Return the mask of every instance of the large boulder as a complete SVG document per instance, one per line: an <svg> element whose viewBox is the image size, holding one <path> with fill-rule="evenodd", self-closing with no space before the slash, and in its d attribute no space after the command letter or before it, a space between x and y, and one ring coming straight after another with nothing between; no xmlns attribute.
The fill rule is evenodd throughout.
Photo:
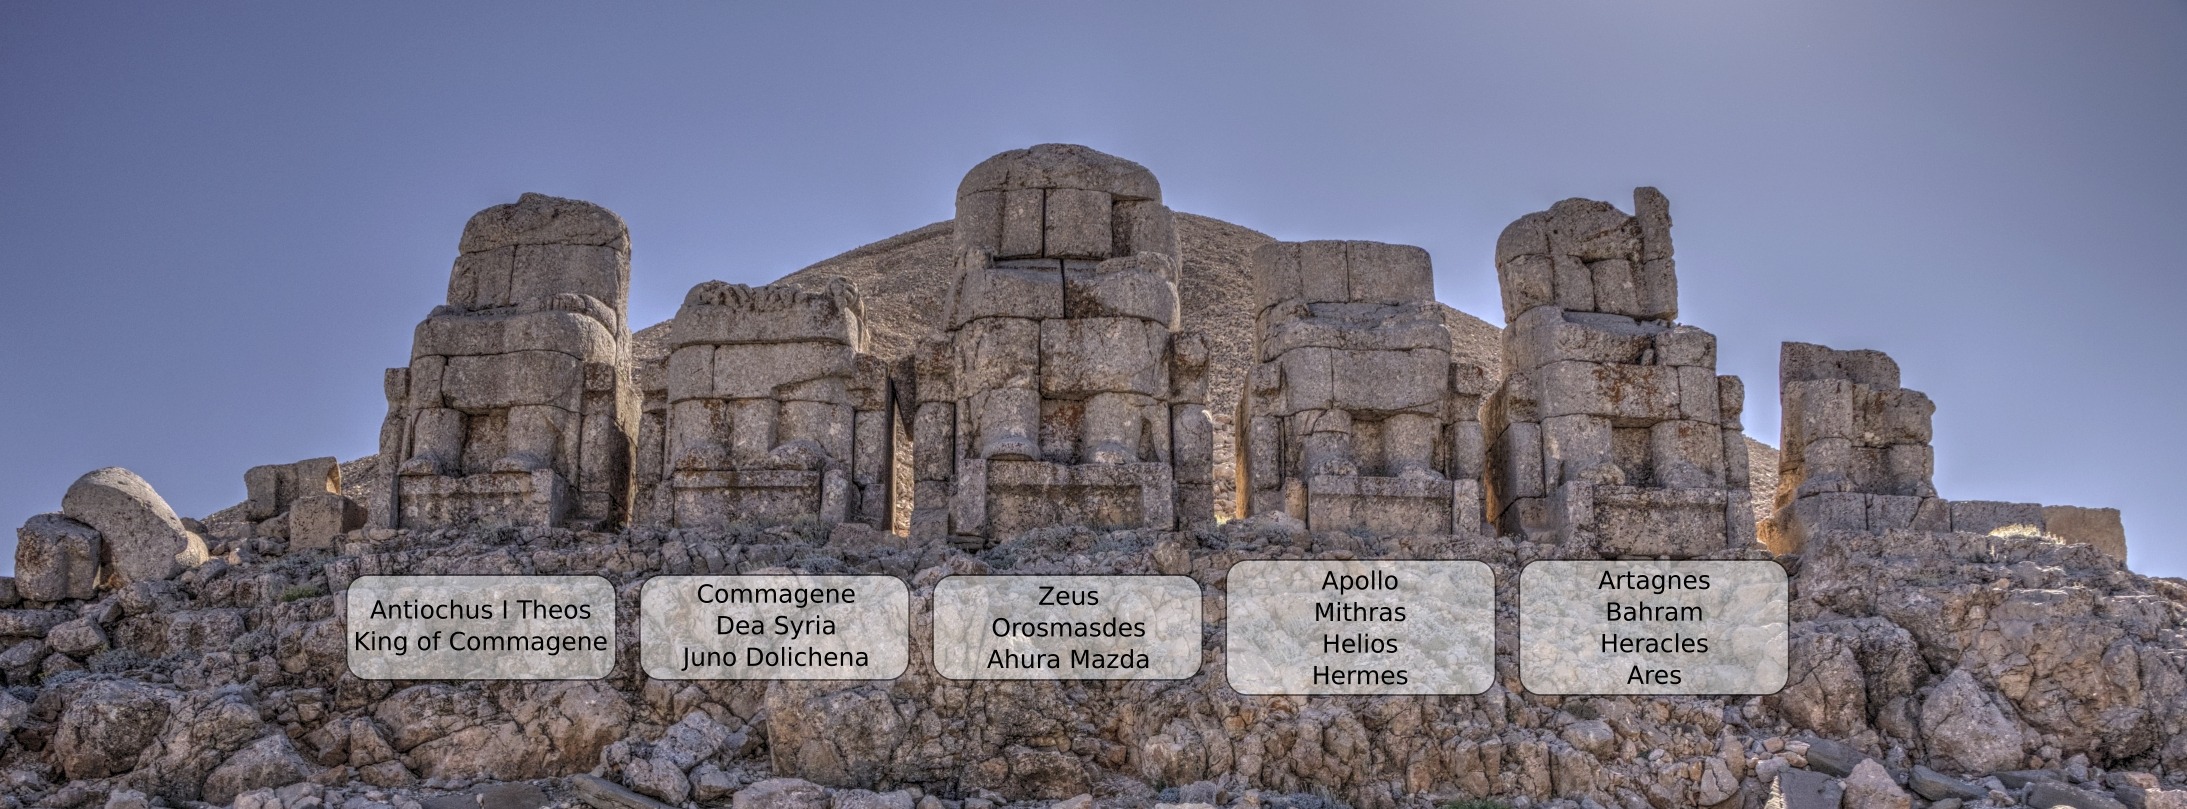
<svg viewBox="0 0 2187 809"><path fill-rule="evenodd" d="M186 529L169 505L142 478L125 468L109 467L89 472L71 485L62 501L62 514L96 529L101 536L108 576L116 587L136 582L168 579L207 560L208 551L203 537Z"/></svg>
<svg viewBox="0 0 2187 809"><path fill-rule="evenodd" d="M88 525L58 513L47 513L31 517L17 532L15 586L21 598L33 601L51 602L73 599L92 599L95 595L102 538L100 532Z"/></svg>
<svg viewBox="0 0 2187 809"><path fill-rule="evenodd" d="M309 779L321 769L302 758L285 735L277 733L265 737L232 755L206 778L202 792L204 801L217 805L230 804L240 794L258 789L282 787Z"/></svg>
<svg viewBox="0 0 2187 809"><path fill-rule="evenodd" d="M172 691L145 684L126 681L107 681L89 685L67 698L50 750L52 762L71 780L102 778L133 771L140 754L158 738L174 707L176 696Z"/></svg>
<svg viewBox="0 0 2187 809"><path fill-rule="evenodd" d="M1926 745L1939 766L1974 773L2008 770L2020 766L2025 758L2019 726L2006 715L1965 669L1956 669L1937 685L1922 704L1920 727Z"/></svg>

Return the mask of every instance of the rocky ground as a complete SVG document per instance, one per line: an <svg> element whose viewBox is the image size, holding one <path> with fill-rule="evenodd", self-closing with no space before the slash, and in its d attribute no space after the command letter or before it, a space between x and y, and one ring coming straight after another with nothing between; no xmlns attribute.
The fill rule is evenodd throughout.
<svg viewBox="0 0 2187 809"><path fill-rule="evenodd" d="M280 539L243 539L173 580L141 582L88 599L29 603L10 593L1 612L1 806L451 807L729 805L744 809L987 809L1001 804L1323 806L1765 806L2184 806L2187 795L2187 583L2136 575L2086 546L1963 534L1827 535L1800 557L1776 557L1793 574L1792 685L1772 697L1558 698L1520 693L1514 656L1517 569L1531 559L1590 559L1589 551L1478 537L1367 538L1305 532L1281 519L1256 519L1189 534L1051 529L972 555L854 526L745 526L728 532L354 531L329 551L290 551ZM1471 697L1242 697L1224 680L1222 587L1228 566L1246 558L1478 558L1495 566L1500 592L1498 684ZM1183 573L1208 588L1201 673L1182 682L958 683L932 673L925 602L943 575L986 572ZM914 617L911 669L893 682L663 682L636 673L638 585L650 575L759 572L888 573L911 583ZM340 594L354 577L378 573L604 574L620 592L618 669L603 682L363 682L347 674Z"/></svg>

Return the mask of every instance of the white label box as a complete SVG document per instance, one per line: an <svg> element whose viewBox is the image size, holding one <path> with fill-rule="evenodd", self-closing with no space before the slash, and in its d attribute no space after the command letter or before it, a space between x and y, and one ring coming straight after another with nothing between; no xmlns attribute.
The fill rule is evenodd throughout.
<svg viewBox="0 0 2187 809"><path fill-rule="evenodd" d="M1227 671L1232 689L1244 695L1470 695L1485 692L1494 681L1495 605L1494 574L1487 564L1474 561L1242 561L1228 571Z"/></svg>
<svg viewBox="0 0 2187 809"><path fill-rule="evenodd" d="M1563 695L1762 695L1782 690L1788 674L1788 581L1782 567L1770 561L1536 561L1521 571L1520 670L1523 687L1531 693Z"/></svg>
<svg viewBox="0 0 2187 809"><path fill-rule="evenodd" d="M901 677L908 665L909 597L905 582L887 575L736 575L732 576L662 576L647 580L640 595L641 664L649 677L665 680L723 679L728 680L883 680Z"/></svg>
<svg viewBox="0 0 2187 809"><path fill-rule="evenodd" d="M353 675L365 680L517 680L600 679L609 675L615 660L615 593L611 582L599 576L374 576L355 578L345 594L347 661Z"/></svg>
<svg viewBox="0 0 2187 809"><path fill-rule="evenodd" d="M936 583L933 598L934 658L937 671L946 678L961 680L1160 680L1189 678L1198 672L1202 656L1201 590L1195 580L1182 576L1002 576L951 576Z"/></svg>

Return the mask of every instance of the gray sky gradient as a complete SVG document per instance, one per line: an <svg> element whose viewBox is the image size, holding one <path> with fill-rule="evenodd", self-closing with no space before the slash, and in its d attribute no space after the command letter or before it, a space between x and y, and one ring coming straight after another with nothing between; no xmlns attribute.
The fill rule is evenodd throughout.
<svg viewBox="0 0 2187 809"><path fill-rule="evenodd" d="M2179 486L2186 340L2178 200L2187 164L2187 6L2176 2L1394 5L1317 3L669 4L0 4L0 278L9 310L0 329L0 526L52 509L75 476L106 464L136 469L186 516L238 502L246 466L375 451L382 369L405 362L414 324L442 300L459 230L471 212L534 191L595 201L620 213L633 229L633 323L667 319L688 287L710 278L757 284L846 249L950 216L956 180L986 155L1039 142L1079 142L1144 163L1159 176L1171 205L1289 239L1366 237L1430 249L1442 301L1500 323L1492 241L1509 220L1574 195L1629 204L1632 186L1658 185L1673 201L1684 320L1718 334L1722 369L1748 380L1747 430L1777 443L1776 355L1783 339L1888 351L1936 404L1937 485L1946 497L2122 507L2136 570L2187 575Z"/></svg>

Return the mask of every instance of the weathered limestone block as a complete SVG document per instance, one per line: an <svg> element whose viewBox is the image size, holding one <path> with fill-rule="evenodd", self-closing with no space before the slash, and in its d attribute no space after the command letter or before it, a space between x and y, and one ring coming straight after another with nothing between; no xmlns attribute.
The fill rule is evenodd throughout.
<svg viewBox="0 0 2187 809"><path fill-rule="evenodd" d="M17 530L18 542L15 557L15 588L21 599L46 602L95 598L101 553L101 534L90 526L57 513L35 515Z"/></svg>
<svg viewBox="0 0 2187 809"><path fill-rule="evenodd" d="M2044 507L2038 504L1989 501L1950 501L1951 530L1955 532L1985 534L2016 528L2029 534L2041 533L2045 530Z"/></svg>
<svg viewBox="0 0 2187 809"><path fill-rule="evenodd" d="M1891 529L1951 530L1956 505L1937 499L1933 483L1933 455L1929 445L1934 405L1923 393L1899 387L1900 369L1889 356L1875 350L1835 350L1821 345L1787 342L1781 352L1782 445L1775 513L1761 528L1763 542L1778 553L1797 553L1814 536L1829 529L1879 533Z"/></svg>
<svg viewBox="0 0 2187 809"><path fill-rule="evenodd" d="M2127 562L2127 547L2120 512L2113 508L2090 508L2071 506L2044 506L2042 510L2045 532L2064 542L2088 544L2123 563Z"/></svg>
<svg viewBox="0 0 2187 809"><path fill-rule="evenodd" d="M331 549L343 533L364 527L366 520L365 510L351 498L336 493L322 493L302 497L295 501L288 513L289 546L294 549Z"/></svg>
<svg viewBox="0 0 2187 809"><path fill-rule="evenodd" d="M1208 353L1204 340L1179 333L1178 260L1174 226L1152 174L1136 164L1078 146L1050 144L997 155L969 172L957 193L958 276L949 297L948 333L922 346L912 361L918 412L908 415L914 450L914 535L926 538L954 537L969 546L1056 521L1077 521L1094 528L1176 527L1212 521L1212 430L1204 410Z"/></svg>
<svg viewBox="0 0 2187 809"><path fill-rule="evenodd" d="M1751 544L1755 532L1748 502L1745 448L1739 424L1744 388L1736 377L1716 375L1716 338L1701 329L1672 322L1678 310L1667 201L1652 188L1635 191L1635 214L1629 217L1608 203L1571 199L1516 221L1499 236L1496 259L1508 326L1503 333L1503 381L1487 398L1481 414L1488 468L1484 477L1487 514L1499 531L1568 539L1582 537L1612 555L1687 556Z"/></svg>
<svg viewBox="0 0 2187 809"><path fill-rule="evenodd" d="M208 550L203 537L187 530L166 502L143 479L125 468L109 467L87 473L72 484L62 500L62 515L95 529L100 537L104 582L113 587L170 578L207 560Z"/></svg>
<svg viewBox="0 0 2187 809"><path fill-rule="evenodd" d="M384 527L428 527L469 524L607 527L627 521L634 496L631 473L640 418L640 391L631 378L627 316L629 246L626 227L613 213L589 203L526 193L518 202L483 210L467 224L451 276L448 301L417 327L410 366L388 372L385 387L390 411L380 439L389 477L381 502L367 506L373 520Z"/></svg>
<svg viewBox="0 0 2187 809"><path fill-rule="evenodd" d="M287 464L263 465L247 469L244 476L247 492L244 515L254 521L268 519L288 511L290 505L300 497L321 493L338 493L342 490L339 462L334 457L322 457Z"/></svg>
<svg viewBox="0 0 2187 809"><path fill-rule="evenodd" d="M1469 360L1450 357L1450 334L1434 307L1431 264L1425 250L1358 240L1264 244L1253 257L1257 314L1253 368L1234 425L1239 456L1239 517L1283 511L1317 529L1397 534L1444 534L1475 531L1480 528L1484 439L1476 413L1487 389L1485 370Z"/></svg>
<svg viewBox="0 0 2187 809"><path fill-rule="evenodd" d="M1848 491L1927 497L1936 495L1931 478L1932 457L1928 447L1934 406L1924 394L1898 387L1899 370L1887 355L1873 351L1836 351L1823 346L1787 342L1780 357L1784 420L1780 486L1777 498L1780 507L1795 498L1819 492Z"/></svg>
<svg viewBox="0 0 2187 809"><path fill-rule="evenodd" d="M658 479L666 490L661 519L680 527L718 527L738 521L817 517L829 522L859 521L885 530L891 525L893 445L898 416L887 364L866 354L863 309L850 283L836 280L815 291L791 286L750 287L716 282L702 283L690 291L674 322L672 349L667 366L659 466L641 471L641 480Z"/></svg>

